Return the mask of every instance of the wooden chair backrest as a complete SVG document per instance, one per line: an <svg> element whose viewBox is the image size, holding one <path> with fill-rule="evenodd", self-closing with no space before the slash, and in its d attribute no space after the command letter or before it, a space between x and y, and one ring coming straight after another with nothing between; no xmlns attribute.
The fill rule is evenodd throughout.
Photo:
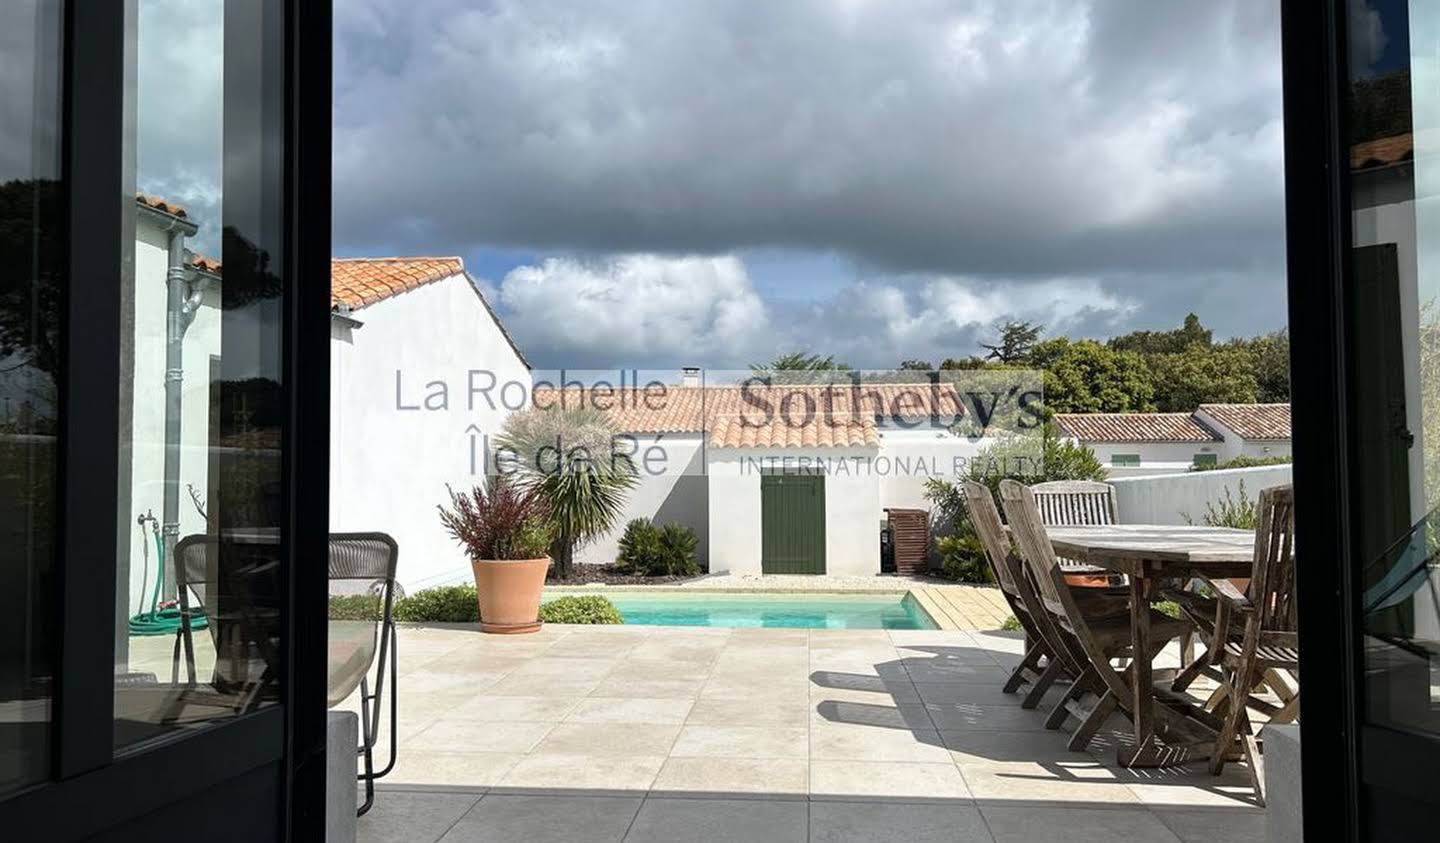
<svg viewBox="0 0 1440 843"><path fill-rule="evenodd" d="M1293 633L1297 631L1296 579L1293 550L1294 532L1294 488L1289 484L1261 490L1256 512L1257 518L1252 579L1248 588L1248 596L1255 609L1256 621L1263 632Z"/></svg>
<svg viewBox="0 0 1440 843"><path fill-rule="evenodd" d="M989 489L976 481L962 481L960 485L965 506L981 542L1000 588L1008 595L1018 598L1022 594L1015 576L1016 570L1011 567L1010 539L1005 535L1003 524Z"/></svg>
<svg viewBox="0 0 1440 843"><path fill-rule="evenodd" d="M1127 687L1110 665L1108 656L1094 638L1067 583L1040 515L1031 489L1015 480L1005 479L1000 484L1001 502L1013 536L1039 590L1042 602L1059 630L1068 634L1079 650L1077 658L1084 657L1120 699L1122 707L1126 707Z"/></svg>
<svg viewBox="0 0 1440 843"><path fill-rule="evenodd" d="M1047 526L1084 526L1109 525L1117 523L1113 486L1102 482L1079 480L1062 480L1036 484L1030 487L1041 523Z"/></svg>

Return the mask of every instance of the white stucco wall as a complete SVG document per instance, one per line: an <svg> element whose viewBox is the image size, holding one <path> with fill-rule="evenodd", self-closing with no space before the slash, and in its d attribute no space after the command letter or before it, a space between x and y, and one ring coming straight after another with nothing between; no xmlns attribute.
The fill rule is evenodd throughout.
<svg viewBox="0 0 1440 843"><path fill-rule="evenodd" d="M1142 477L1113 478L1109 480L1115 491L1118 518L1120 523L1139 524L1186 524L1186 514L1197 524L1201 524L1207 511L1207 504L1223 500L1227 488L1238 501L1242 480L1247 499L1255 503L1261 489L1291 482L1291 466L1287 464L1237 469L1228 469Z"/></svg>
<svg viewBox="0 0 1440 843"><path fill-rule="evenodd" d="M710 567L712 572L728 571L734 574L757 575L761 573L761 466L778 465L775 460L823 460L832 465L837 461L873 460L880 454L877 448L798 450L794 449L711 449L706 450L709 479ZM880 476L870 471L833 471L825 476L826 572L839 575L873 575L879 573L880 489Z"/></svg>
<svg viewBox="0 0 1440 843"><path fill-rule="evenodd" d="M625 448L632 440L636 449L633 457L641 474L638 484L627 495L624 511L613 530L578 550L575 558L582 563L607 564L615 561L618 541L629 521L636 518L651 518L656 524L679 523L694 529L697 537L697 557L703 569L709 564L709 497L708 478L704 475L703 437L698 434L625 434Z"/></svg>
<svg viewBox="0 0 1440 843"><path fill-rule="evenodd" d="M1223 455L1224 443L1220 442L1094 442L1079 440L1094 453L1111 477L1150 476L1155 474L1188 472L1191 468L1196 454L1213 452L1221 462L1227 458ZM1141 464L1137 467L1113 466L1113 457L1117 454L1139 454Z"/></svg>
<svg viewBox="0 0 1440 843"><path fill-rule="evenodd" d="M134 322L134 366L130 389L134 398L129 440L132 462L128 512L121 513L122 520L130 526L128 547L129 573L127 587L131 615L149 607L158 557L148 523L143 533L135 518L148 511L162 520L164 484L164 434L168 236L151 214L137 213L135 259ZM204 500L208 487L211 356L221 353L220 282L202 275L203 301L184 337L181 428L179 536L205 532L206 524L185 489L192 484ZM141 596L142 580L148 573L149 583Z"/></svg>
<svg viewBox="0 0 1440 843"><path fill-rule="evenodd" d="M332 319L331 400L331 531L380 531L392 535L400 546L398 578L407 591L471 578L469 562L439 524L436 506L446 501L446 483L463 490L483 481L484 438L496 434L511 411L501 402L497 387L488 397L470 394L471 372L492 372L498 382L523 385L524 394L511 393L511 408L528 402L530 374L465 275L458 275L385 300L351 314L363 324L354 328ZM475 435L476 464L471 474L470 433ZM473 384L483 388L490 379L477 373Z"/></svg>
<svg viewBox="0 0 1440 843"><path fill-rule="evenodd" d="M949 479L969 474L969 460L991 444L990 440L972 440L957 436L943 429L916 429L912 430L887 430L880 433L880 456L890 460L880 478L880 508L906 508L929 509L931 504L924 497L926 481L934 476Z"/></svg>

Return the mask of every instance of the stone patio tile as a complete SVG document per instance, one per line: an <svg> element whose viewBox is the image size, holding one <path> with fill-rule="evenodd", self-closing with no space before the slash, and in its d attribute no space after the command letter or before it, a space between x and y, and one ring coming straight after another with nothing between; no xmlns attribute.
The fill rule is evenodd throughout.
<svg viewBox="0 0 1440 843"><path fill-rule="evenodd" d="M619 659L606 659L595 657L578 658L546 656L530 660L513 671L514 676L539 675L583 679L604 677L617 667Z"/></svg>
<svg viewBox="0 0 1440 843"><path fill-rule="evenodd" d="M445 785L465 787L489 787L495 784L525 756L519 753L453 752L424 751L408 747L402 747L393 770L384 781L393 785L404 784Z"/></svg>
<svg viewBox="0 0 1440 843"><path fill-rule="evenodd" d="M410 791L385 789L377 792L375 802L370 811L357 820L357 843L392 843L403 840L421 843L433 843L479 801L483 791L464 793Z"/></svg>
<svg viewBox="0 0 1440 843"><path fill-rule="evenodd" d="M490 695L519 696L539 696L582 697L591 693L602 682L600 678L583 678L537 674L518 675L512 674L485 689L486 693Z"/></svg>
<svg viewBox="0 0 1440 843"><path fill-rule="evenodd" d="M629 650L627 658L674 661L693 661L705 663L712 662L725 646L725 641L719 638L707 639L669 640L653 638Z"/></svg>
<svg viewBox="0 0 1440 843"><path fill-rule="evenodd" d="M978 702L959 701L947 703L929 703L924 706L935 728L944 731L1046 731L1043 724L1049 712L1040 710L1027 710L1007 701L997 704ZM1062 744L1068 736L1067 732L1051 732Z"/></svg>
<svg viewBox="0 0 1440 843"><path fill-rule="evenodd" d="M913 763L846 760L835 761L816 759L810 763L810 791L812 798L833 798L878 797L924 800L941 799L969 799L969 791L957 768L951 763Z"/></svg>
<svg viewBox="0 0 1440 843"><path fill-rule="evenodd" d="M808 791L808 763L805 759L781 758L678 757L673 756L666 761L652 787L654 791L662 793L683 792L698 796L723 796L744 793L758 793L774 798L785 796L803 799Z"/></svg>
<svg viewBox="0 0 1440 843"><path fill-rule="evenodd" d="M1153 811L1170 830L1186 843L1264 843L1266 836L1264 811L1256 808L1244 809L1171 809L1155 807Z"/></svg>
<svg viewBox="0 0 1440 843"><path fill-rule="evenodd" d="M811 759L917 762L943 763L950 760L949 754L942 744L938 732L930 730L895 729L845 723L812 723L811 728Z"/></svg>
<svg viewBox="0 0 1440 843"><path fill-rule="evenodd" d="M651 723L669 725L684 724L695 702L688 698L654 698L648 697L626 698L608 698L591 696L580 701L565 719L570 722L599 723Z"/></svg>
<svg viewBox="0 0 1440 843"><path fill-rule="evenodd" d="M1072 765L1026 762L1005 762L1007 763L959 764L959 769L973 797L979 801L1074 802L1141 805L1135 795L1108 770L1097 765L1076 764Z"/></svg>
<svg viewBox="0 0 1440 843"><path fill-rule="evenodd" d="M590 695L598 697L617 698L694 698L699 694L706 680L700 679L640 678L634 679L611 676L601 681L593 687Z"/></svg>
<svg viewBox="0 0 1440 843"><path fill-rule="evenodd" d="M908 843L991 843L992 838L978 810L970 805L881 803L869 802L832 802L812 802L810 816L810 843L866 843L885 840L904 841Z"/></svg>
<svg viewBox="0 0 1440 843"><path fill-rule="evenodd" d="M1002 685L1008 676L1008 672L992 662L988 664L964 663L948 661L906 659L904 666L912 681L918 684L923 683L992 683L996 685Z"/></svg>
<svg viewBox="0 0 1440 843"><path fill-rule="evenodd" d="M811 722L817 724L834 723L863 725L896 730L907 730L934 731L934 726L924 706L912 704L898 704L878 702L821 701L815 705L811 715Z"/></svg>
<svg viewBox="0 0 1440 843"><path fill-rule="evenodd" d="M648 790L666 759L663 755L589 755L573 753L532 753L514 765L497 784L503 792L532 792L553 795L558 791L585 791L584 795L594 795L598 792L623 795Z"/></svg>
<svg viewBox="0 0 1440 843"><path fill-rule="evenodd" d="M998 681L994 682L985 681L980 683L958 682L916 682L914 685L922 701L928 704L962 703L978 700L989 700L993 702L999 702L1009 697L1000 693L1002 682ZM1063 688L1050 691L1045 699L1057 698L1063 693ZM1015 699L1017 704L1024 698Z"/></svg>
<svg viewBox="0 0 1440 843"><path fill-rule="evenodd" d="M736 800L681 798L648 798L642 805L626 838L626 843L752 843L759 841L770 843L804 843L808 836L809 802L794 800Z"/></svg>
<svg viewBox="0 0 1440 843"><path fill-rule="evenodd" d="M499 795L491 794L476 805L441 839L441 843L504 843L521 840L531 843L569 843L580 840L598 843L622 841L642 802L639 797L615 797Z"/></svg>
<svg viewBox="0 0 1440 843"><path fill-rule="evenodd" d="M536 753L566 753L588 755L664 756L669 753L681 727L655 724L619 723L592 724L567 722L555 726L535 748Z"/></svg>
<svg viewBox="0 0 1440 843"><path fill-rule="evenodd" d="M1062 838L1068 843L1175 843L1179 839L1150 811L1103 808L1056 807L1030 805L1020 806L998 806L981 804L980 809L997 843L1028 843L1032 841L1058 839Z"/></svg>
<svg viewBox="0 0 1440 843"><path fill-rule="evenodd" d="M706 681L700 693L701 697L737 699L765 700L779 698L806 699L809 692L809 680L803 675L782 675L772 676L732 676L712 677Z"/></svg>
<svg viewBox="0 0 1440 843"><path fill-rule="evenodd" d="M557 722L562 720L578 706L583 698L575 697L525 696L505 696L482 694L469 699L451 710L447 719L483 722Z"/></svg>
<svg viewBox="0 0 1440 843"><path fill-rule="evenodd" d="M1245 767L1242 763L1227 764L1220 776L1214 776L1200 763L1179 767L1152 769L1127 769L1118 767L1112 754L1098 759L1115 772L1117 779L1125 783L1141 802L1153 806L1180 806L1242 809L1254 806L1254 793Z"/></svg>
<svg viewBox="0 0 1440 843"><path fill-rule="evenodd" d="M407 742L407 749L428 751L525 753L531 751L556 724L548 722L512 722L501 724L447 718L438 720Z"/></svg>
<svg viewBox="0 0 1440 843"><path fill-rule="evenodd" d="M756 705L754 699L734 699L703 697L695 701L686 721L687 725L730 725L741 724L751 726L782 726L803 727L807 725L812 707L809 701L802 698L769 699L762 705Z"/></svg>
<svg viewBox="0 0 1440 843"><path fill-rule="evenodd" d="M483 669L452 671L448 670L442 671L425 671L418 674L399 677L399 687L403 688L403 693L415 695L428 695L438 693L463 694L475 694L495 684L508 675L509 670L493 670Z"/></svg>
<svg viewBox="0 0 1440 843"><path fill-rule="evenodd" d="M966 731L942 731L941 736L957 764L975 764L1021 762L1093 765L1099 765L1099 761L1087 753L1069 751L1066 746L1069 735L1062 731L992 731L970 730Z"/></svg>
<svg viewBox="0 0 1440 843"><path fill-rule="evenodd" d="M615 664L608 677L620 680L644 680L657 678L687 680L702 680L708 678L713 670L710 663L694 661L668 661L664 660L627 658Z"/></svg>
<svg viewBox="0 0 1440 843"><path fill-rule="evenodd" d="M881 697L889 698L896 703L919 703L921 699L913 684L907 678L885 678L861 675L845 671L815 670L809 674L811 700L830 699L872 702Z"/></svg>
<svg viewBox="0 0 1440 843"><path fill-rule="evenodd" d="M890 645L891 639L887 630L853 629L810 630L809 641L811 649L844 648L852 648L858 645L873 644L882 646Z"/></svg>
<svg viewBox="0 0 1440 843"><path fill-rule="evenodd" d="M808 754L808 730L802 727L726 725L686 725L679 733L669 754L676 757L687 756L761 758L788 758L805 759Z"/></svg>

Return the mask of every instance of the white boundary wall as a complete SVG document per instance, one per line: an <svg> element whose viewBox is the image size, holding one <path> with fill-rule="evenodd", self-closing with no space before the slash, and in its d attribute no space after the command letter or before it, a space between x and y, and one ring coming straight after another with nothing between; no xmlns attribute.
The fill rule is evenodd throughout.
<svg viewBox="0 0 1440 843"><path fill-rule="evenodd" d="M1201 524L1207 511L1207 503L1223 500L1226 488L1238 500L1242 480L1246 497L1252 502L1256 500L1261 489L1291 482L1291 465L1282 465L1203 471L1141 477L1116 478L1108 481L1115 488L1118 518L1121 524L1186 524L1186 514L1197 524Z"/></svg>

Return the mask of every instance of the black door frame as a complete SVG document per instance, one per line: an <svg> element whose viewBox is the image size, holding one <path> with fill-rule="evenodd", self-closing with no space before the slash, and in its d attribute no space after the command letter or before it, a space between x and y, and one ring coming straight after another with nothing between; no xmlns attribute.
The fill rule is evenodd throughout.
<svg viewBox="0 0 1440 843"><path fill-rule="evenodd" d="M1354 525L1363 489L1358 489L1356 467L1364 456L1354 436L1353 408L1356 339L1346 304L1352 269L1352 217L1346 102L1348 83L1346 12L1344 0L1282 0L1288 308L1292 350L1292 383L1294 480L1298 511L1296 544L1308 549L1297 583L1302 631L1300 660L1306 698L1301 720L1304 823L1307 837L1361 841L1367 833L1365 790L1387 772L1362 763L1361 743L1372 747L1365 757L1402 761L1387 774L1402 777L1409 786L1440 780L1440 745L1421 750L1425 741L1363 724L1359 570L1364 559Z"/></svg>
<svg viewBox="0 0 1440 843"><path fill-rule="evenodd" d="M261 180L236 191L227 183L225 215L259 216L281 207L275 242L284 243L268 269L283 280L282 344L286 400L282 464L284 528L281 550L286 582L280 705L117 754L113 747L116 584L112 564L120 516L115 502L119 476L121 291L125 220L135 212L125 165L127 24L134 22L135 1L68 0L64 11L62 160L68 203L67 262L60 392L61 428L56 612L59 632L50 780L0 799L0 826L26 840L31 833L63 841L113 832L158 810L183 816L187 802L223 830L227 813L252 820L256 808L241 793L273 794L274 822L258 819L277 839L318 840L324 837L325 789L326 534L328 529L329 321L332 24L330 0L226 0L226 57L247 63L263 76L264 103L225 100L227 131L252 132L268 145Z"/></svg>

